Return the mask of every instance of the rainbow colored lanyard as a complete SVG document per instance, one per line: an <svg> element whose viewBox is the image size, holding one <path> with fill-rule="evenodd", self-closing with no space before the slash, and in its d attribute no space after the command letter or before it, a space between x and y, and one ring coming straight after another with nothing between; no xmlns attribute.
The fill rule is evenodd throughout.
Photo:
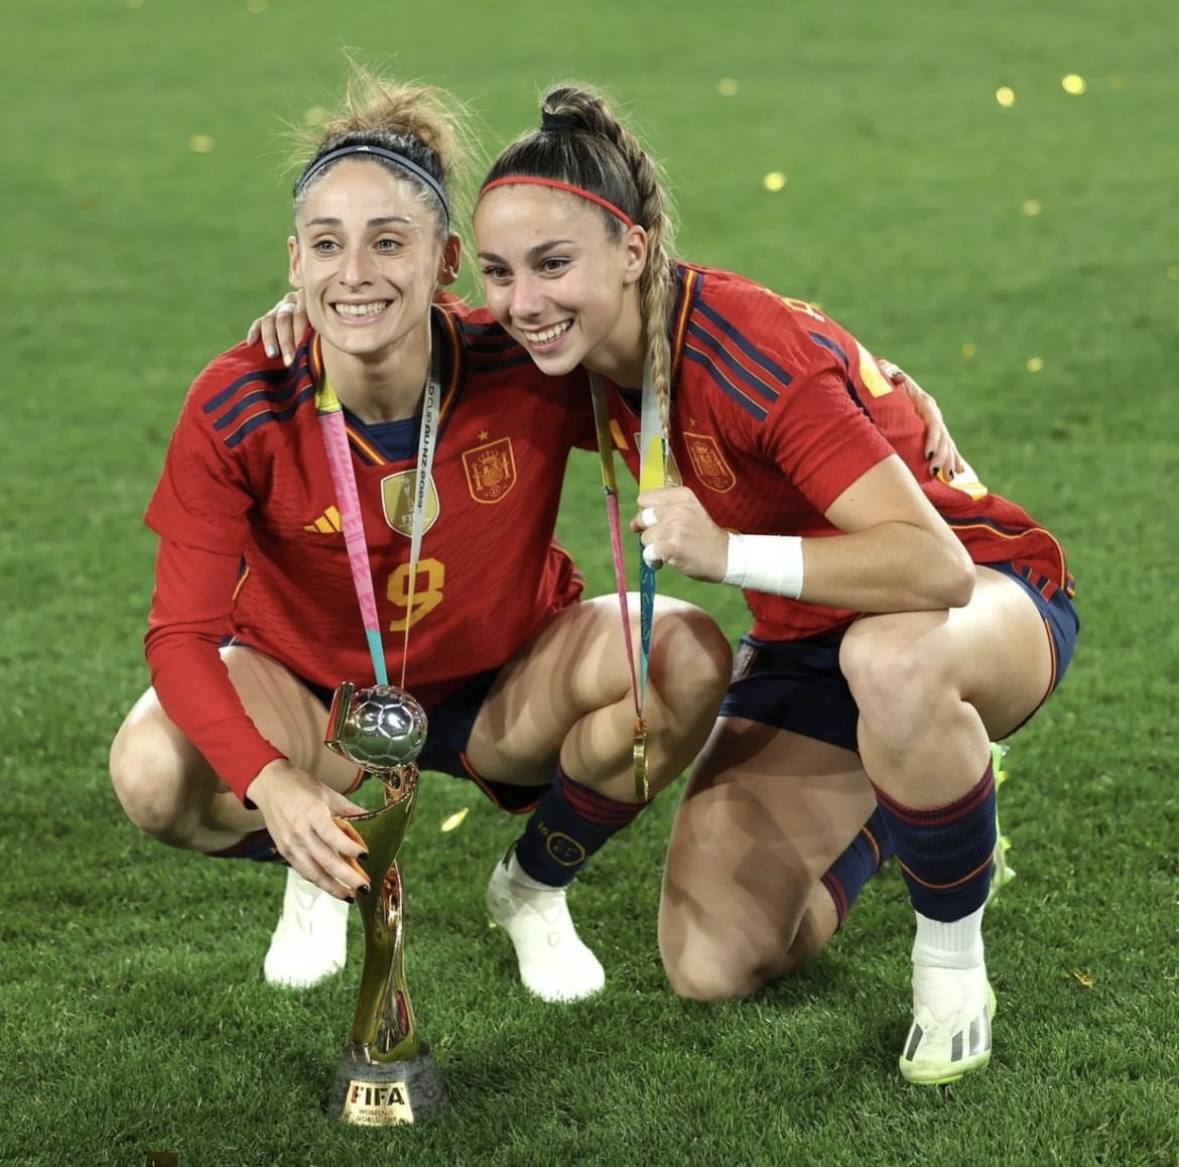
<svg viewBox="0 0 1179 1167"><path fill-rule="evenodd" d="M361 613L377 684L388 685L388 675L356 482L341 403L323 371L314 401L333 484L335 489L353 582ZM408 657L409 632L412 621L414 594L440 410L441 391L438 371L431 356L429 376L425 387L416 468L411 533L408 598L400 684L404 690Z"/></svg>
<svg viewBox="0 0 1179 1167"><path fill-rule="evenodd" d="M656 573L640 555L640 653L637 673L631 635L617 486L614 468L614 453L605 383L598 375L590 373L590 381L603 487L606 503L616 586L619 598L624 640L631 677L635 717L633 754L636 794L646 802L650 797L646 749L647 729L644 716L656 591ZM639 493L678 483L678 473L669 452L656 393L649 372L645 368L640 412L639 465Z"/></svg>

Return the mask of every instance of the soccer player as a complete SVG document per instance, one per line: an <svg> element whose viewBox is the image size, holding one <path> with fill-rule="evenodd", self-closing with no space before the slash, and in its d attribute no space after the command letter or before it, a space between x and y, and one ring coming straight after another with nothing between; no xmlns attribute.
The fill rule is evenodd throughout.
<svg viewBox="0 0 1179 1167"><path fill-rule="evenodd" d="M1070 659L1077 627L1064 551L1053 536L1015 504L988 492L971 471L930 473L915 412L853 336L816 308L778 295L736 274L672 261L671 222L655 164L599 97L578 87L558 87L544 99L541 127L509 145L490 169L475 214L478 257L491 313L544 372L563 378L582 367L610 382L613 438L633 471L643 370L660 402L684 485L641 494L636 520L649 562L744 589L754 619L719 719L692 777L673 830L661 904L660 943L667 974L678 993L703 1000L743 996L805 961L833 935L866 879L895 850L917 918L912 956L913 1020L900 1057L901 1074L914 1083L947 1082L988 1063L995 1003L985 968L982 922L996 844L990 739L1010 735L1032 715L1060 680Z"/></svg>
<svg viewBox="0 0 1179 1167"><path fill-rule="evenodd" d="M146 644L152 683L120 728L110 753L114 788L132 822L169 845L225 857L287 860L292 868L281 920L265 964L268 980L310 984L344 963L346 901L365 893L356 844L332 819L361 809L348 799L356 771L323 746L327 701L340 680L371 684L373 674L342 533L340 473L355 478L391 678L400 677L403 640L408 630L407 686L427 708L430 726L420 766L473 781L501 808L531 817L490 878L487 905L515 946L524 985L546 1000L576 1000L602 987L602 966L576 935L564 891L591 855L644 809L634 790L631 688L616 597L578 603L583 583L553 533L568 450L594 440L582 373L548 379L498 327L437 291L456 277L461 245L450 227L448 184L459 157L456 123L438 90L394 86L361 74L345 111L328 125L296 183L288 264L314 326L290 368L243 343L215 358L192 383L145 519L160 538ZM690 605L664 599L656 616L647 707L651 790L661 789L695 757L707 736L729 677L730 650L712 620ZM317 394L329 383L342 403L351 461L341 470L330 467L317 414ZM416 481L429 472L420 559L409 563ZM438 407L422 402L427 382L438 387ZM422 452L433 443L432 471Z"/></svg>

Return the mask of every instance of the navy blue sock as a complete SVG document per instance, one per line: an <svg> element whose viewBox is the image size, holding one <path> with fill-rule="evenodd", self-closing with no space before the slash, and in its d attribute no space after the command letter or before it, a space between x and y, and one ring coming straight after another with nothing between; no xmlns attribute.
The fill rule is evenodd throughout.
<svg viewBox="0 0 1179 1167"><path fill-rule="evenodd" d="M259 862L270 862L286 864L286 861L278 851L268 830L261 828L245 835L241 840L225 849L206 853L210 858L225 859L241 859Z"/></svg>
<svg viewBox="0 0 1179 1167"><path fill-rule="evenodd" d="M555 779L542 796L516 845L517 861L525 873L533 879L553 887L563 887L570 884L587 861L616 833L628 825L645 807L647 803L623 803L607 797L571 778L558 766Z"/></svg>
<svg viewBox="0 0 1179 1167"><path fill-rule="evenodd" d="M921 809L906 807L876 787L877 805L889 830L914 909L930 919L949 923L963 918L983 905L988 895L996 836L995 817L995 783L990 761L978 783L959 799L945 806Z"/></svg>
<svg viewBox="0 0 1179 1167"><path fill-rule="evenodd" d="M877 807L855 838L821 878L835 905L838 918L837 927L841 927L862 889L893 853L892 840L879 807Z"/></svg>

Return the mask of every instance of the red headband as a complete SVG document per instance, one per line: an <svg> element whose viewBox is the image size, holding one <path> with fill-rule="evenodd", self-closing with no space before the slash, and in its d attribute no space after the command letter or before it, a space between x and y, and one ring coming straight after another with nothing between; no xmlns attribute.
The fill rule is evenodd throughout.
<svg viewBox="0 0 1179 1167"><path fill-rule="evenodd" d="M570 193L592 202L601 207L628 227L636 226L635 222L619 208L607 200L583 188L557 180L531 176L516 175L500 178L485 185L480 192L480 199L489 191L498 187L509 185L536 185L548 187Z"/></svg>

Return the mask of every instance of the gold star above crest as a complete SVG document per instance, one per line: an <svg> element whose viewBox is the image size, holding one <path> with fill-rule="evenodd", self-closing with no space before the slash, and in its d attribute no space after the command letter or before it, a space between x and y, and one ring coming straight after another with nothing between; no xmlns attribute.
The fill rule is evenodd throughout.
<svg viewBox="0 0 1179 1167"><path fill-rule="evenodd" d="M489 432L485 430L481 430L478 435L479 440L486 441L489 437Z"/></svg>

